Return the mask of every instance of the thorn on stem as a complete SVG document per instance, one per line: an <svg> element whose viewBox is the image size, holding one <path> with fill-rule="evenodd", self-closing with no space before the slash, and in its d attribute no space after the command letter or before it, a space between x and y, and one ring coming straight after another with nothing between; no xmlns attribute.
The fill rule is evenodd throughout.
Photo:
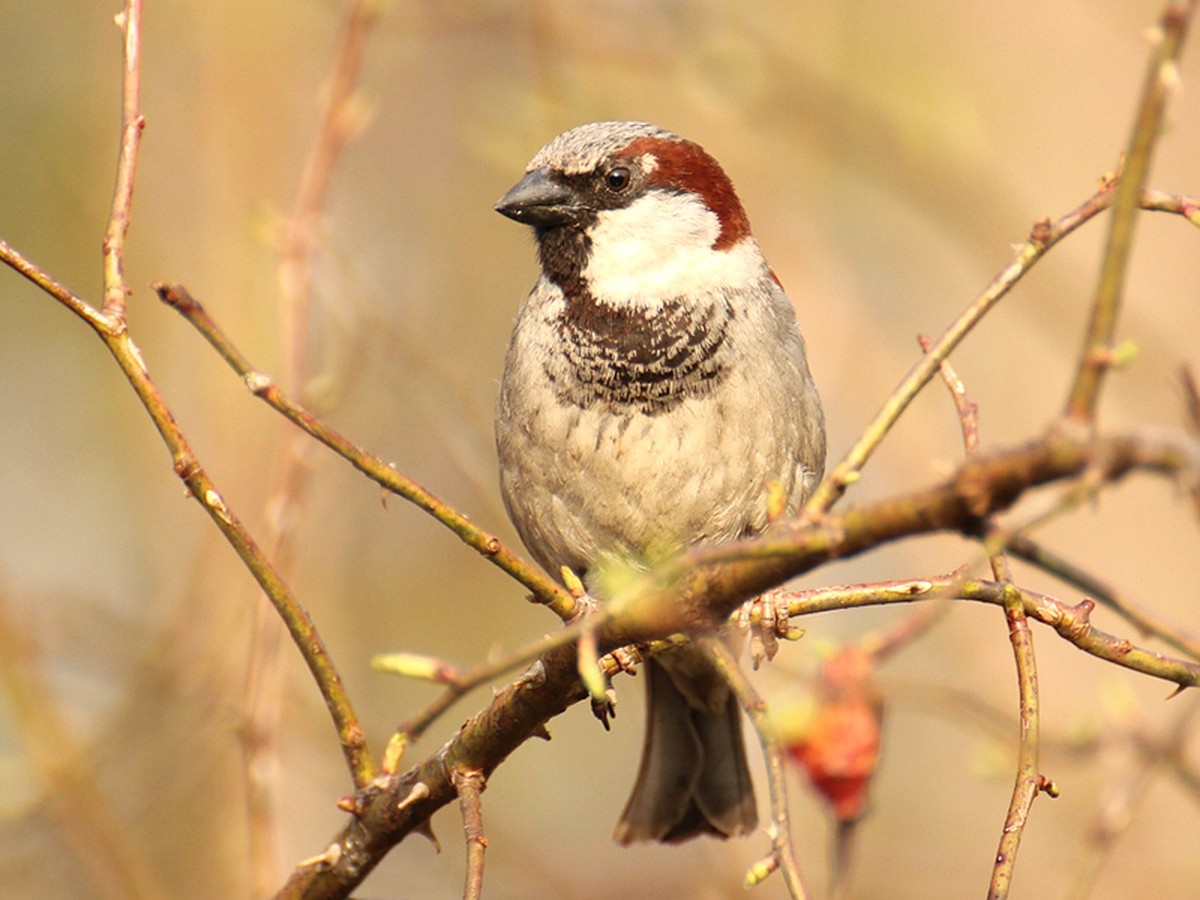
<svg viewBox="0 0 1200 900"><path fill-rule="evenodd" d="M430 790L427 784L421 781L417 781L408 794L396 806L397 811L402 810L422 800L427 799L430 795Z"/></svg>
<svg viewBox="0 0 1200 900"><path fill-rule="evenodd" d="M416 833L424 837L434 846L435 850L439 855L442 851L441 844L432 829L431 820L427 819L414 829Z"/></svg>
<svg viewBox="0 0 1200 900"><path fill-rule="evenodd" d="M340 844L335 842L329 845L322 853L315 856L300 860L297 865L301 868L306 868L318 866L335 866L340 859L342 851Z"/></svg>

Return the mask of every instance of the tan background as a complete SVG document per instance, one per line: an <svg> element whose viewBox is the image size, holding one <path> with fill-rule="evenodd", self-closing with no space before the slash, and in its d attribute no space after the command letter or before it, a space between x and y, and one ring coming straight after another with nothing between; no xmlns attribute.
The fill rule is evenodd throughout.
<svg viewBox="0 0 1200 900"><path fill-rule="evenodd" d="M1000 270L1037 215L1061 215L1088 196L1125 144L1149 49L1143 35L1158 6L1126 0L1091 2L511 2L389 3L372 43L364 90L375 120L337 172L316 281L315 350L332 423L510 540L495 486L489 415L510 321L535 272L530 238L490 209L542 142L572 124L603 118L649 119L702 142L732 174L765 252L795 301L828 413L832 461L841 455L917 355L915 334L935 334ZM167 456L129 389L88 329L11 272L0 272L0 590L10 627L0 652L15 653L14 629L33 640L46 703L61 709L81 759L115 809L121 835L174 897L238 896L246 890L245 829L236 733L254 586L172 475ZM228 502L261 532L282 421L256 402L186 324L152 298L150 281L185 281L260 368L278 372L281 358L271 227L291 204L340 14L335 2L223 2L146 4L144 106L147 122L129 251L132 327L152 374ZM371 654L400 648L469 663L553 629L554 620L441 528L319 451L290 579L330 645L375 745L433 691L370 672ZM872 816L862 825L855 885L858 897L962 897L984 892L1011 785L1012 751L944 702L918 702L922 685L959 685L1011 711L1016 689L1001 613L967 604L880 674L893 694ZM119 55L115 0L8 6L0 36L0 236L93 300L117 143ZM488 897L741 897L741 871L766 850L766 839L620 851L608 837L633 775L641 732L640 684L624 680L615 732L606 736L581 706L553 724L554 742L527 745L495 776L485 796ZM1133 728L1158 735L1192 698L1163 703L1168 687L1084 657L1041 628L1036 633L1047 736L1118 735L1086 759L1050 749L1042 765L1064 796L1038 802L1017 863L1016 896L1059 897L1074 875L1098 810L1135 770L1118 734ZM1054 251L956 355L992 447L1026 440L1059 412L1076 358L1105 226L1102 220ZM1120 333L1141 346L1135 365L1112 379L1101 414L1105 426L1178 427L1178 365L1200 366L1200 233L1174 216L1143 216ZM1046 541L1166 615L1196 623L1198 525L1172 487L1138 477L1045 532ZM41 787L48 760L25 756L18 705L0 695L0 882L17 897L103 897L87 880ZM296 652L285 646L279 852L283 865L318 852L345 816L333 807L348 782L326 715ZM1200 879L1197 797L1160 778L1104 869L1096 897L1193 895ZM853 493L863 499L934 481L960 459L958 425L940 388L919 399ZM456 810L435 817L442 855L418 838L401 845L363 888L363 897L443 898L461 893L462 850ZM1200 194L1200 65L1193 45L1151 180L1159 188ZM945 572L979 554L960 540L936 537L812 573L806 586ZM825 648L896 620L904 611L871 611L806 620L807 635L760 684L785 695ZM810 882L824 891L829 828L811 796L794 790L795 837ZM487 691L460 704L414 752L432 752ZM1077 594L1039 575L1027 583L1075 602ZM1098 623L1137 638L1131 629L1100 613ZM774 881L755 895L782 896Z"/></svg>

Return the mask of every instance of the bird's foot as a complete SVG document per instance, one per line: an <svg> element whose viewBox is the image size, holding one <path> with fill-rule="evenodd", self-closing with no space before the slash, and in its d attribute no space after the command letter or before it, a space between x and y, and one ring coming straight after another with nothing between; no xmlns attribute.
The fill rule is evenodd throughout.
<svg viewBox="0 0 1200 900"><path fill-rule="evenodd" d="M773 589L743 604L739 611L738 618L739 625L749 630L750 638L750 655L753 668L757 670L763 661L771 661L778 651L780 639L797 640L804 632L791 626L789 618L789 605L792 594L782 589Z"/></svg>

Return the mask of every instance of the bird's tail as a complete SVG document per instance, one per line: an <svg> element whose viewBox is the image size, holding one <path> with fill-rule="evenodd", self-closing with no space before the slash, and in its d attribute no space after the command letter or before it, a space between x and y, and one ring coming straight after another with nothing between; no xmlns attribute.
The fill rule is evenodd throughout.
<svg viewBox="0 0 1200 900"><path fill-rule="evenodd" d="M642 757L636 782L613 836L622 845L637 841L681 842L704 833L723 838L751 833L757 825L755 799L746 760L739 705L731 691L707 658L689 646L646 660L645 669L647 684L647 722Z"/></svg>

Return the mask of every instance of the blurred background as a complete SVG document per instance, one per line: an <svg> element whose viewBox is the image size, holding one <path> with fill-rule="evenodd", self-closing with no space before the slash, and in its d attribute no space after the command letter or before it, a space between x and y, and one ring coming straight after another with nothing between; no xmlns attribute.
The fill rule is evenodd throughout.
<svg viewBox="0 0 1200 900"><path fill-rule="evenodd" d="M732 175L765 253L794 300L828 416L831 464L840 458L917 356L917 334L935 336L1002 269L1036 217L1074 209L1116 165L1134 116L1159 5L1125 0L983 3L798 2L397 2L384 3L361 80L362 133L339 162L320 229L309 330L306 396L338 429L512 542L495 484L490 414L511 320L536 275L531 237L491 208L546 139L575 124L605 118L648 119L701 142ZM6 268L0 288L0 879L7 897L147 896L244 897L321 849L346 818L333 804L351 788L329 719L295 648L282 644L276 668L279 730L255 771L272 790L268 833L247 826L245 694L259 598L251 578L182 488L147 417L99 342L81 322ZM288 425L252 397L188 324L153 298L151 281L185 282L259 369L279 375L289 356L278 285L280 225L293 204L344 10L334 1L147 3L142 105L147 120L128 249L131 327L153 377L224 497L266 545L283 536L286 575L327 641L377 753L397 722L435 696L435 688L372 672L371 655L401 649L468 665L554 630L557 621L447 531L316 447L297 463L306 486L280 505L279 476L297 451ZM854 852L853 897L975 897L984 891L1013 784L1016 688L1006 626L998 609L964 603L877 673L886 700L882 760ZM1015 872L1017 896L1072 896L1106 826L1127 825L1102 859L1092 897L1195 896L1200 880L1200 805L1167 765L1149 768L1135 738L1161 742L1196 703L1189 695L1164 703L1171 687L1087 657L1044 628L1035 628L1046 744L1042 765L1063 796L1036 802ZM100 255L118 142L120 51L116 0L7 4L0 47L0 236L87 299L100 300ZM609 838L635 770L642 732L641 684L624 677L615 729L605 735L583 705L551 723L554 741L527 744L495 774L484 797L487 897L741 897L744 869L768 850L767 838L621 850ZM985 446L1027 441L1059 413L1076 361L1107 221L1102 217L1050 253L953 358L980 410ZM1142 216L1119 333L1141 352L1107 384L1102 425L1177 430L1181 421L1180 365L1200 366L1200 234L1180 217ZM1137 476L1039 532L1046 543L1174 622L1197 622L1197 520L1172 485ZM958 421L943 388L924 392L850 494L857 501L936 482L962 458ZM756 681L780 708L803 710L815 665L838 646L901 621L909 609L817 615ZM434 817L443 852L416 838L401 844L363 886L362 897L447 898L461 895L463 850L457 809ZM952 536L904 543L809 574L800 587L919 576L982 563L978 549ZM1163 190L1200 194L1200 50L1192 41L1150 182ZM832 843L829 814L797 779L793 785L794 841L812 888L826 892ZM490 696L485 688L458 704L411 752L413 761L433 751ZM1079 592L1021 566L1025 585L1077 603ZM1138 640L1134 627L1098 610L1097 625ZM1199 754L1193 728L1180 750L1195 771ZM784 896L776 879L754 896Z"/></svg>

